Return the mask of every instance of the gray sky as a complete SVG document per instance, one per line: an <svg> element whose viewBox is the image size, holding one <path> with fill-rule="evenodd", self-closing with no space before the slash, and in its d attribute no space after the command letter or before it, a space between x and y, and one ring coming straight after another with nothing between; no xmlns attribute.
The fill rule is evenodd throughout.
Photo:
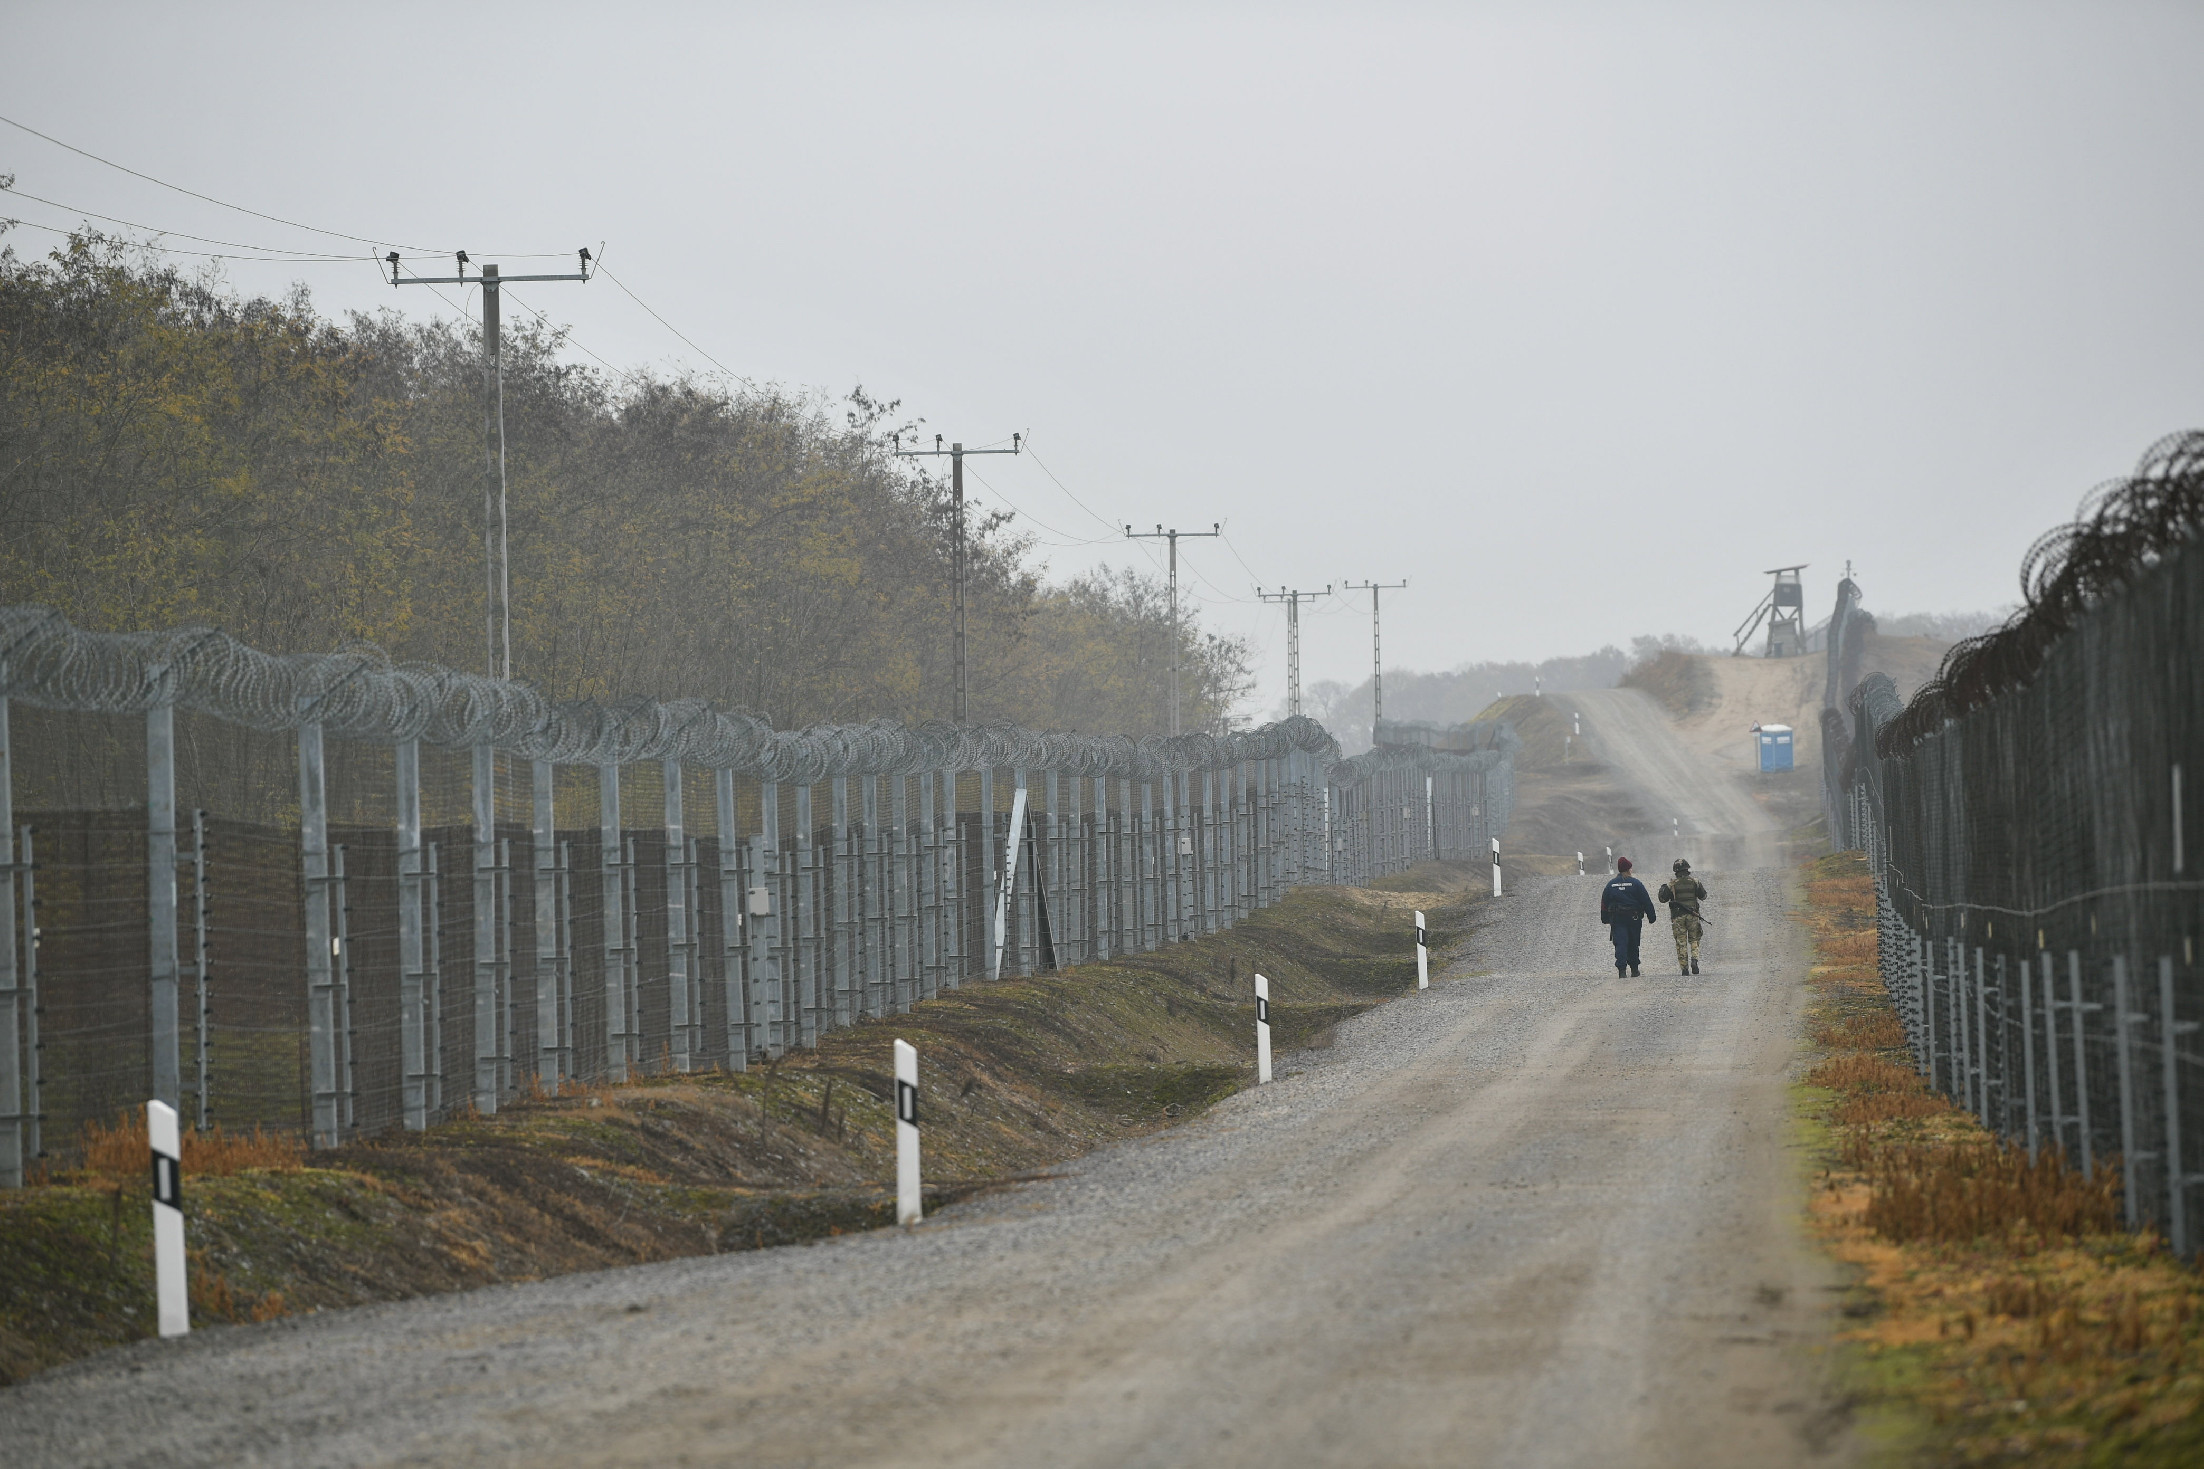
<svg viewBox="0 0 2204 1469"><path fill-rule="evenodd" d="M2204 421L2203 6L2111 3L1126 7L102 6L0 5L0 113L149 174L273 215L400 244L520 252L596 247L639 296L733 373L840 394L859 381L970 444L1029 429L1040 459L981 461L990 489L1035 524L1055 571L1135 556L1102 522L1227 529L1187 549L1206 616L1262 649L1262 708L1281 697L1283 614L1249 601L1250 585L1410 578L1386 603L1389 667L1572 653L1648 631L1723 637L1764 591L1763 568L1803 560L1817 618L1847 557L1880 611L1973 609L2012 601L2023 548L2160 434ZM69 209L17 202L8 213L67 227L89 209L168 229L290 249L346 246L203 204L0 127L0 172ZM603 279L514 291L613 364L706 362ZM364 264L229 265L242 289L308 282L321 308L445 309L421 290L394 292ZM1305 679L1367 674L1367 595L1304 613Z"/></svg>

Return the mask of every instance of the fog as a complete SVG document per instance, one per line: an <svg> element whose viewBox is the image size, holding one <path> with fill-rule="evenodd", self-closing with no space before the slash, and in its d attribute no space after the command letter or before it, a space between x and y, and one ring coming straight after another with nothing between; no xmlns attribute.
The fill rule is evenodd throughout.
<svg viewBox="0 0 2204 1469"><path fill-rule="evenodd" d="M515 271L567 266L513 257L599 247L617 279L513 289L508 298L573 328L575 361L693 367L840 395L860 383L967 444L1029 432L1035 456L980 461L975 497L1018 509L1054 572L1159 554L1116 528L1223 524L1227 539L1186 544L1187 589L1206 620L1261 649L1258 711L1280 701L1285 621L1251 587L1408 579L1384 604L1386 665L1420 669L1576 654L1666 631L1720 642L1766 590L1765 568L1804 561L1810 619L1821 618L1848 559L1878 613L1970 611L2012 602L2020 553L2160 435L2202 418L2204 105L2190 75L2204 32L2197 6L1992 4L1399 7L472 7L9 6L0 16L0 114L198 193L407 253L463 248ZM292 251L359 251L360 261L220 263L241 291L307 286L323 311L473 309L382 282L367 246L215 207L0 126L0 167L25 194L4 212L61 231L95 212L169 231ZM1303 680L1366 678L1371 636L1366 593L1304 610ZM20 251L49 249L57 235L27 226L6 237Z"/></svg>

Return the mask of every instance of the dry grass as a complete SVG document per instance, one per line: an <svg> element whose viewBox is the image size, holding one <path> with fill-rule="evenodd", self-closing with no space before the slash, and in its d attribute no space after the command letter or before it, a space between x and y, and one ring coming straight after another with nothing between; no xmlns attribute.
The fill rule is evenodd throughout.
<svg viewBox="0 0 2204 1469"><path fill-rule="evenodd" d="M296 1170L304 1163L304 1142L290 1135L268 1133L256 1125L251 1133L227 1133L218 1125L203 1133L193 1128L182 1133L182 1171L187 1176L229 1176L248 1169ZM150 1146L146 1117L142 1108L123 1112L112 1127L89 1121L81 1132L82 1173L115 1180L135 1181L149 1176Z"/></svg>
<svg viewBox="0 0 2204 1469"><path fill-rule="evenodd" d="M1862 1394L1919 1425L1920 1442L1906 1446L1906 1462L2171 1465L2204 1464L2204 1294L2196 1272L2167 1257L2157 1236L2122 1233L2118 1162L2103 1159L2086 1175L2054 1148L2029 1159L2026 1147L1993 1137L1919 1078L1875 966L1873 886L1856 855L1817 863L1803 917L1815 937L1813 1040L1822 1053L1807 1075L1817 1117L1833 1133L1811 1211L1833 1254L1858 1268L1873 1305L1866 1323L1845 1333L1860 1350Z"/></svg>
<svg viewBox="0 0 2204 1469"><path fill-rule="evenodd" d="M1865 1223L1885 1239L1899 1244L1913 1241L1964 1242L2002 1234L2025 1248L2027 1242L2077 1239L2113 1233L2120 1227L2120 1175L2117 1166L2101 1162L2090 1176L2070 1166L2060 1149L2048 1149L2031 1161L2024 1145L2002 1142L1909 1144L1875 1140L1872 1127L1849 1127L1843 1161L1867 1179L1870 1194Z"/></svg>

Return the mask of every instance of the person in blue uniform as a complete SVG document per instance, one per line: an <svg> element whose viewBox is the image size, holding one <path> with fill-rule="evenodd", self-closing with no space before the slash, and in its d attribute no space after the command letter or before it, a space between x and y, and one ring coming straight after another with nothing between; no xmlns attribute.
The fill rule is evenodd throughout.
<svg viewBox="0 0 2204 1469"><path fill-rule="evenodd" d="M1639 976L1641 924L1645 921L1657 921L1657 910L1643 883L1631 874L1632 863L1628 857L1617 858L1617 873L1601 890L1600 921L1610 928L1618 977Z"/></svg>

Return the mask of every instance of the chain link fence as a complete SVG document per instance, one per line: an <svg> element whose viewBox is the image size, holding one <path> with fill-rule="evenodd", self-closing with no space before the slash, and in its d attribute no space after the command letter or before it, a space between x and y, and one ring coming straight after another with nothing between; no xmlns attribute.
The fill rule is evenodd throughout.
<svg viewBox="0 0 2204 1469"><path fill-rule="evenodd" d="M1830 830L1840 845L1865 851L1877 884L1881 971L1904 1019L1916 1064L1934 1087L2034 1154L2053 1147L2083 1169L2118 1158L2130 1227L2157 1227L2182 1258L2198 1246L2196 1187L2204 1178L2204 1059L2197 1038L2204 1015L2195 951L2203 885L2189 860L2194 775L2204 754L2204 676L2196 653L2204 626L2204 434L2189 433L2156 444L2132 476L2094 492L2075 521L2040 539L2022 565L2026 605L2000 630L1954 645L1937 676L1904 706L1884 674L1846 683L1844 624L1857 617L1857 588L1841 588L1829 646L1831 694L1846 701L1824 724L1843 738L1825 744Z"/></svg>
<svg viewBox="0 0 2204 1469"><path fill-rule="evenodd" d="M1230 927L1300 884L1360 881L1483 846L1507 821L1512 730L1481 751L1382 751L1347 762L1322 726L1299 716L1244 733L1135 738L887 721L789 731L693 701L558 704L524 684L391 661L364 646L327 656L265 654L209 629L95 635L40 607L0 609L0 1185L75 1136L80 1126L160 1096L200 1123L296 1130L320 1145L497 1106L527 1088L745 1065L976 980L1107 959Z"/></svg>

